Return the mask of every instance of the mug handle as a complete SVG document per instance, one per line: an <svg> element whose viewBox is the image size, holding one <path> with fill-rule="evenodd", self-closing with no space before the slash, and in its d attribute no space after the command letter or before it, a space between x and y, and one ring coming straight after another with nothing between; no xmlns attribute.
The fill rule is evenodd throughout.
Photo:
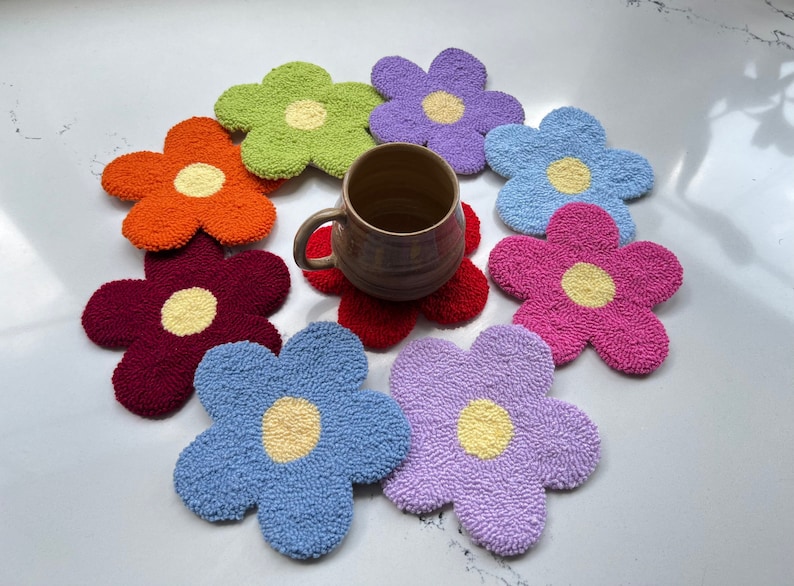
<svg viewBox="0 0 794 586"><path fill-rule="evenodd" d="M344 224L347 218L345 211L339 208L329 208L317 212L305 220L298 230L294 238L293 253L294 259L299 268L306 270L322 270L336 267L336 257L333 252L329 255L324 257L313 259L306 258L306 247L309 239L313 232L323 224L333 221L337 221Z"/></svg>

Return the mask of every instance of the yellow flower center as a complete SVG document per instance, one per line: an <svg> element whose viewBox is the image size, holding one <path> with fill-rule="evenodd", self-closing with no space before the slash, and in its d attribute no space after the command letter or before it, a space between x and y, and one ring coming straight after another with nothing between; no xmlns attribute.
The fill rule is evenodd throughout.
<svg viewBox="0 0 794 586"><path fill-rule="evenodd" d="M291 127L300 130L313 130L321 127L325 123L327 112L325 108L321 103L311 100L298 100L288 105L285 111L285 122Z"/></svg>
<svg viewBox="0 0 794 586"><path fill-rule="evenodd" d="M199 287L194 287L177 291L171 295L161 308L161 324L165 330L175 335L182 337L202 332L211 325L217 314L217 300L211 292Z"/></svg>
<svg viewBox="0 0 794 586"><path fill-rule="evenodd" d="M593 264L580 262L575 264L564 273L561 283L563 289L567 296L575 303L581 306L592 308L600 308L611 302L615 294L615 285L613 280L607 272Z"/></svg>
<svg viewBox="0 0 794 586"><path fill-rule="evenodd" d="M456 122L462 118L465 110L465 106L462 100L454 95L444 91L437 91L431 93L424 98L422 102L422 106L425 113L432 121L443 124L451 124Z"/></svg>
<svg viewBox="0 0 794 586"><path fill-rule="evenodd" d="M180 170L173 182L175 189L180 193L189 197L194 197L199 198L208 197L216 193L223 187L225 180L225 175L223 171L211 165L203 163L193 163Z"/></svg>
<svg viewBox="0 0 794 586"><path fill-rule="evenodd" d="M457 426L458 441L466 452L483 460L492 459L502 454L507 447L513 436L514 428L508 412L502 407L492 401L485 399L471 400L460 413Z"/></svg>
<svg viewBox="0 0 794 586"><path fill-rule="evenodd" d="M553 162L548 166L546 171L548 180L555 189L560 192L569 195L575 195L586 191L591 186L591 172L588 166L578 158L572 157L566 157Z"/></svg>
<svg viewBox="0 0 794 586"><path fill-rule="evenodd" d="M306 399L293 397L282 397L276 401L264 414L262 418L262 440L265 451L276 463L286 463L306 456L312 451L319 441L321 430L320 412L316 406Z"/></svg>

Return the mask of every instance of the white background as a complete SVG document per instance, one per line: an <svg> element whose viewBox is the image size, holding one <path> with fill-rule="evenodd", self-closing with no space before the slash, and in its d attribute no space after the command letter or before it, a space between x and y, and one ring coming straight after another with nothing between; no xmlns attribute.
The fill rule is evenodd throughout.
<svg viewBox="0 0 794 586"><path fill-rule="evenodd" d="M794 543L794 164L794 4L789 0L654 0L466 1L119 2L3 1L0 5L0 536L1 584L578 584L790 584ZM123 352L95 347L84 335L78 318L91 293L108 280L143 277L142 256L119 232L130 205L104 195L99 180L104 165L122 153L161 149L166 130L192 115L212 116L215 99L232 84L258 82L272 68L297 59L324 66L336 81L368 81L372 65L382 56L401 55L426 68L436 54L450 45L470 51L489 68L489 87L519 98L533 127L553 108L569 104L591 112L604 124L610 145L646 155L658 176L653 193L629 205L641 238L673 249L685 268L685 283L673 299L656 309L671 337L671 356L648 378L627 377L609 369L591 349L558 372L550 395L577 404L600 426L603 460L589 481L576 491L548 494L548 523L539 545L525 555L504 561L471 544L450 508L424 519L402 514L374 487L357 487L353 526L338 550L316 562L295 562L274 552L262 539L255 514L238 523L208 524L185 508L173 490L171 476L179 451L210 424L197 398L169 418L153 421L131 415L114 401L110 377ZM294 285L285 305L270 318L286 340L313 320L335 320L338 300L311 290L290 258L293 234L306 215L336 202L340 181L309 170L272 195L279 215L275 230L256 247L277 253L289 264ZM509 232L493 211L503 179L487 171L461 181L462 198L481 216L483 241L472 260L484 270L490 249ZM411 338L438 335L466 348L490 324L509 323L519 303L493 286L482 315L460 328L438 328L422 319ZM388 392L388 369L404 343L387 352L369 352L369 387Z"/></svg>

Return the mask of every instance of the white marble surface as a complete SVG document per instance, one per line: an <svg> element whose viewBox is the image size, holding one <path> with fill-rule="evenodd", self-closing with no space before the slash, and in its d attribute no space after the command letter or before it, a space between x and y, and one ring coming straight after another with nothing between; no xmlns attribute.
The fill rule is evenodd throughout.
<svg viewBox="0 0 794 586"><path fill-rule="evenodd" d="M784 584L794 580L794 423L794 6L790 0L623 0L499 1L299 2L5 1L0 6L0 459L0 583L5 584L560 584ZM94 346L83 334L78 317L93 291L108 280L142 276L142 255L119 234L128 205L105 196L98 181L104 165L121 153L160 149L167 128L192 115L211 115L215 99L230 85L256 81L281 63L300 59L324 66L337 81L366 81L377 58L398 53L426 67L439 51L452 45L472 52L489 67L489 87L518 96L533 127L553 108L570 104L591 112L603 122L611 146L634 150L649 158L658 178L653 193L630 205L640 239L656 241L677 253L685 269L685 284L674 298L657 309L672 340L669 360L651 376L635 380L607 368L591 349L557 373L551 395L578 404L599 425L603 439L603 460L590 480L577 491L549 494L547 527L538 546L525 555L504 561L469 543L450 508L424 519L399 513L374 486L357 489L353 526L340 548L320 561L301 564L276 554L261 538L256 518L214 526L189 513L172 490L171 475L177 455L209 422L196 398L170 418L150 422L131 415L115 402L109 378L122 353ZM273 195L280 217L270 238L255 246L277 253L289 263L294 285L288 301L271 319L286 339L315 319L334 319L337 301L310 290L291 259L292 235L307 213L334 203L340 182L309 171ZM462 194L483 220L483 242L472 260L484 269L490 248L508 233L493 210L502 179L488 171L462 181ZM423 320L412 337L436 335L466 347L489 324L508 323L519 304L493 287L483 315L461 328L439 330ZM388 390L388 369L402 344L388 352L370 352L370 388Z"/></svg>

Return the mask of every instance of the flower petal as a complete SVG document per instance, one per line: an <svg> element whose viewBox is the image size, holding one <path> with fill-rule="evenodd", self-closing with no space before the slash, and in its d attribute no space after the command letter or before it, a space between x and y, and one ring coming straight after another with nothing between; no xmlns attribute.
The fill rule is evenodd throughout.
<svg viewBox="0 0 794 586"><path fill-rule="evenodd" d="M107 347L127 347L140 335L142 326L145 320L141 319L141 314L147 311L142 301L149 287L145 280L126 279L106 283L94 292L88 302L82 315L82 325L89 339L96 344Z"/></svg>
<svg viewBox="0 0 794 586"><path fill-rule="evenodd" d="M332 79L329 73L321 67L311 63L295 61L280 66L274 69L265 76L261 84L263 93L268 100L285 106L293 101L301 99L319 99L324 97L325 93L331 89Z"/></svg>
<svg viewBox="0 0 794 586"><path fill-rule="evenodd" d="M578 356L586 346L592 327L589 321L582 318L581 312L571 312L571 303L563 299L562 293L541 290L534 293L531 298L523 303L513 317L513 323L521 325L540 336L548 344L551 349L555 365L559 365L569 362Z"/></svg>
<svg viewBox="0 0 794 586"><path fill-rule="evenodd" d="M170 159L181 161L185 163L202 162L210 164L217 163L216 159L227 160L234 154L236 149L229 134L216 120L206 117L193 117L175 125L169 130L165 139L164 153ZM213 158L208 160L206 156L210 156Z"/></svg>
<svg viewBox="0 0 794 586"><path fill-rule="evenodd" d="M523 553L539 540L544 527L546 518L546 499L545 492L534 478L529 478L519 470L512 474L489 474L485 466L479 476L470 477L461 483L455 497L454 510L464 528L470 535L474 542L499 555L508 556Z"/></svg>
<svg viewBox="0 0 794 586"><path fill-rule="evenodd" d="M375 142L373 138L364 128L347 125L340 122L329 123L323 129L323 136L312 145L312 161L318 168L335 177L342 178L349 168L353 161L366 151L375 146Z"/></svg>
<svg viewBox="0 0 794 586"><path fill-rule="evenodd" d="M673 253L662 246L652 242L640 241L618 249L612 258L612 262L616 265L616 277L620 283L621 295L630 302L642 307L652 307L669 299L681 286L683 279L683 268Z"/></svg>
<svg viewBox="0 0 794 586"><path fill-rule="evenodd" d="M570 197L550 188L543 172L533 169L509 180L500 191L497 197L496 204L497 212L504 223L512 229L523 234L542 235L546 233L551 218L557 210L571 202Z"/></svg>
<svg viewBox="0 0 794 586"><path fill-rule="evenodd" d="M644 157L631 151L616 149L607 149L601 156L593 160L591 164L595 167L597 174L603 178L605 189L613 196L624 200L638 197L650 191L654 183L654 174L649 162Z"/></svg>
<svg viewBox="0 0 794 586"><path fill-rule="evenodd" d="M381 300L365 294L351 286L342 296L338 311L338 320L341 325L348 328L356 334L367 348L382 349L390 347L407 337L415 326L419 313L419 305L415 302L400 302Z"/></svg>
<svg viewBox="0 0 794 586"><path fill-rule="evenodd" d="M515 177L521 173L542 167L545 173L546 164L538 158L545 149L543 139L538 130L519 124L507 124L495 128L487 133L484 145L488 165L498 174L507 178Z"/></svg>
<svg viewBox="0 0 794 586"><path fill-rule="evenodd" d="M283 473L266 484L258 502L258 518L264 538L279 552L296 559L318 557L332 550L342 541L352 523L353 507L352 485L347 479L341 478L335 469L320 470L300 475Z"/></svg>
<svg viewBox="0 0 794 586"><path fill-rule="evenodd" d="M150 251L160 251L183 247L194 235L200 226L195 205L184 196L177 194L160 193L155 197L149 197L137 203L129 212L122 224L122 233L136 247Z"/></svg>
<svg viewBox="0 0 794 586"><path fill-rule="evenodd" d="M585 413L572 404L552 398L544 398L533 412L531 421L525 425L532 453L536 461L533 471L538 475L540 481L545 488L558 489L572 489L584 482L594 470L600 458L600 439L597 428Z"/></svg>
<svg viewBox="0 0 794 586"><path fill-rule="evenodd" d="M266 315L280 307L286 298L290 287L290 278L289 271L284 261L276 255L266 251L252 250L239 253L225 260L216 274L217 284L229 293L229 298L233 300L236 308L240 313ZM268 345L277 354L278 350Z"/></svg>
<svg viewBox="0 0 794 586"><path fill-rule="evenodd" d="M269 98L263 90L261 84L240 84L227 89L217 100L214 106L214 110L217 120L226 128L233 131L242 131L249 132L268 110L269 104Z"/></svg>
<svg viewBox="0 0 794 586"><path fill-rule="evenodd" d="M235 421L235 417L257 411L264 413L264 406L271 402L273 393L282 392L281 388L270 390L269 385L271 381L280 379L279 364L275 355L263 345L247 341L237 341L216 346L206 352L195 370L195 386L198 397L212 419L217 422L226 420Z"/></svg>
<svg viewBox="0 0 794 586"><path fill-rule="evenodd" d="M622 246L629 243L634 239L636 232L636 226L632 218L627 205L624 201L611 195L607 192L599 190L591 190L585 194L581 195L585 197L576 198L578 202L595 205L607 212L617 227L618 233L618 243ZM610 244L602 242L592 248L600 247L604 250L613 250L610 236ZM588 248L587 243L583 242L584 248Z"/></svg>
<svg viewBox="0 0 794 586"><path fill-rule="evenodd" d="M499 287L509 294L523 300L528 299L544 280L551 268L558 265L558 254L542 240L528 236L519 235L503 238L490 252L488 268L492 277Z"/></svg>
<svg viewBox="0 0 794 586"><path fill-rule="evenodd" d="M410 428L405 417L395 401L385 394L367 390L353 393L343 398L344 402L336 412L340 420L328 426L332 428L327 433L338 435L338 439L333 440L335 445L335 456L353 483L371 483L380 480L392 471L407 455L410 445Z"/></svg>
<svg viewBox="0 0 794 586"><path fill-rule="evenodd" d="M461 122L474 128L478 133L485 134L497 126L509 124L524 124L524 111L519 101L511 95L496 91L485 91L475 94L466 100L466 109Z"/></svg>
<svg viewBox="0 0 794 586"><path fill-rule="evenodd" d="M616 250L619 244L619 232L615 221L607 211L594 204L574 202L564 206L554 213L550 220L546 230L547 242L556 246L564 247L575 250L598 251L606 253Z"/></svg>
<svg viewBox="0 0 794 586"><path fill-rule="evenodd" d="M395 56L383 57L374 65L371 75L371 82L378 92L388 99L401 99L419 95L423 96L427 91L427 74L417 65L403 57Z"/></svg>
<svg viewBox="0 0 794 586"><path fill-rule="evenodd" d="M470 255L475 251L481 242L480 221L477 215L469 204L462 202L461 204L465 220L465 242L464 255Z"/></svg>
<svg viewBox="0 0 794 586"><path fill-rule="evenodd" d="M425 115L418 101L407 99L397 99L380 105L373 110L369 119L369 126L372 133L380 143L396 142L404 142L423 145L427 142L432 125Z"/></svg>
<svg viewBox="0 0 794 586"><path fill-rule="evenodd" d="M464 258L459 268L449 281L436 291L420 301L421 312L430 320L442 324L448 324L459 323L473 318L483 310L487 300L489 289L487 279L481 270L472 263L470 259Z"/></svg>
<svg viewBox="0 0 794 586"><path fill-rule="evenodd" d="M193 375L201 359L202 352L197 352L195 345L166 345L161 336L146 332L146 335L140 337L128 348L113 374L112 378L116 399L131 412L146 417L154 417L166 414L182 406L189 398L193 392Z"/></svg>
<svg viewBox="0 0 794 586"><path fill-rule="evenodd" d="M434 88L448 89L452 92L470 93L474 90L482 90L485 86L487 74L484 64L471 54L465 51L455 48L448 48L440 53L432 62L428 70L428 83Z"/></svg>
<svg viewBox="0 0 794 586"><path fill-rule="evenodd" d="M288 376L308 389L318 386L327 386L329 381L334 381L337 386L334 391L342 389L352 391L358 390L367 376L368 364L361 341L350 331L333 322L315 322L297 333L285 344L279 359L282 371Z"/></svg>
<svg viewBox="0 0 794 586"><path fill-rule="evenodd" d="M142 151L123 155L113 160L104 168L101 181L103 189L109 194L124 200L140 200L154 193L158 193L161 188L167 185L171 178L164 168L164 155L154 152Z"/></svg>
<svg viewBox="0 0 794 586"><path fill-rule="evenodd" d="M246 136L241 145L241 158L246 168L257 176L272 179L285 179L299 175L309 163L312 153L312 139L306 132L289 128L286 123L274 125L268 124L257 126Z"/></svg>
<svg viewBox="0 0 794 586"><path fill-rule="evenodd" d="M548 145L563 145L567 143L572 143L587 147L588 149L603 148L606 143L606 133L599 121L592 115L580 109L573 107L563 107L552 111L544 117L539 126L539 130L543 135L544 142Z"/></svg>
<svg viewBox="0 0 794 586"><path fill-rule="evenodd" d="M208 235L199 231L184 247L178 249L146 254L144 258L144 269L146 277L149 281L160 282L173 279L174 275L198 272L215 272L224 257L224 251L220 244Z"/></svg>
<svg viewBox="0 0 794 586"><path fill-rule="evenodd" d="M238 434L233 432L233 428L215 425L201 434L180 454L174 470L174 486L177 493L189 509L208 521L233 520L241 520L246 511L256 504L261 478L256 478L257 467L251 465L251 451L240 443Z"/></svg>
<svg viewBox="0 0 794 586"><path fill-rule="evenodd" d="M198 212L200 213L201 227L209 234L218 240L223 246L236 246L253 242L260 240L269 234L276 220L276 209L273 203L267 198L256 193L226 190L222 190L207 201Z"/></svg>
<svg viewBox="0 0 794 586"><path fill-rule="evenodd" d="M647 374L659 367L668 355L669 341L665 328L656 316L650 310L630 311L634 308L621 308L613 305L613 310L605 314L601 327L591 337L592 344L605 363L617 370L630 374Z"/></svg>
<svg viewBox="0 0 794 586"><path fill-rule="evenodd" d="M444 158L457 174L474 174L484 169L486 163L484 147L484 137L476 131L470 128L456 125L435 128L427 143L428 148L434 151Z"/></svg>
<svg viewBox="0 0 794 586"><path fill-rule="evenodd" d="M382 104L383 99L372 86L358 82L341 82L333 85L329 92L326 100L327 116L331 124L344 119L345 126L356 126L367 127L370 115L374 108Z"/></svg>

